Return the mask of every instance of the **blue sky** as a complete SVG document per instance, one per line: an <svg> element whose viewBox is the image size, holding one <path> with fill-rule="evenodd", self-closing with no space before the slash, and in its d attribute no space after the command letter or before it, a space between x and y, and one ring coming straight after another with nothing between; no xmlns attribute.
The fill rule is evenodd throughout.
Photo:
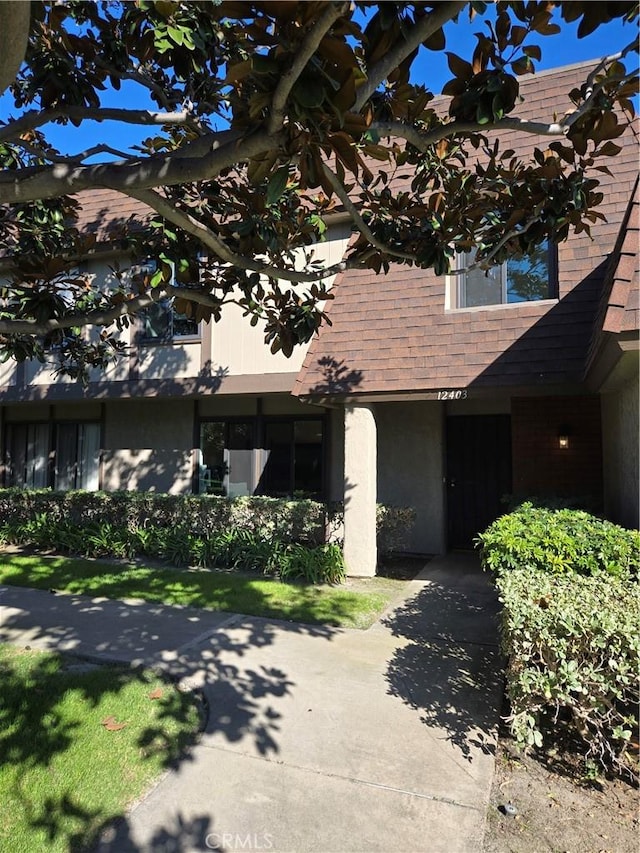
<svg viewBox="0 0 640 853"><path fill-rule="evenodd" d="M616 21L605 25L586 38L577 39L577 24L561 24L562 32L556 36L539 37L531 43L538 43L542 50L542 60L536 64L537 71L596 58L619 51L639 35L637 23L624 25ZM50 125L45 128L52 143L64 153L77 153L101 142L107 142L121 151L152 134L153 129L106 122L85 122L81 128ZM412 82L421 82L437 94L450 76L445 53L422 50L415 62L412 75ZM465 58L470 58L475 45L474 33L486 29L483 16L479 16L472 22L467 21L465 13L465 20L458 24L449 24L445 29L447 49ZM125 83L119 92L106 91L101 95L103 106L157 109L154 103L148 102L135 85ZM7 118L13 104L6 96L0 99L0 118Z"/></svg>

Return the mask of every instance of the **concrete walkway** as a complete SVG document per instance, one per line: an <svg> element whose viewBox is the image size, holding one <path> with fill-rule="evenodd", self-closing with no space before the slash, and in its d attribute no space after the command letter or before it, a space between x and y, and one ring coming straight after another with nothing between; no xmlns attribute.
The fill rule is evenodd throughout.
<svg viewBox="0 0 640 853"><path fill-rule="evenodd" d="M361 851L417 853L469 853L480 850L493 772L495 740L501 693L495 618L495 596L471 555L451 555L431 561L378 623L366 631L325 628L192 610L113 602L0 586L0 640L113 660L160 666L192 686L202 688L210 708L206 731L190 755L130 811L125 820L104 835L99 852L269 850L296 853L355 853Z"/></svg>

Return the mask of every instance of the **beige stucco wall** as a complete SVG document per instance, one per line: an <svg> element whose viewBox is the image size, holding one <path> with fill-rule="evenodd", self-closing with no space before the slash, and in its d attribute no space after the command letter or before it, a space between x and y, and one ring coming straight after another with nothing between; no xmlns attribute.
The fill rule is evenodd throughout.
<svg viewBox="0 0 640 853"><path fill-rule="evenodd" d="M417 513L417 522L407 543L406 550L418 553L442 553L446 550L444 472L444 410L442 404L431 402L376 403L373 408L377 429L377 501L393 505L414 507ZM333 501L343 500L344 491L344 408L334 408L330 414L329 476L329 498Z"/></svg>
<svg viewBox="0 0 640 853"><path fill-rule="evenodd" d="M441 404L429 402L409 403L380 403L374 406L378 432L378 501L386 504L413 507L417 514L417 520L407 545L407 551L436 554L446 551L443 443L443 409Z"/></svg>
<svg viewBox="0 0 640 853"><path fill-rule="evenodd" d="M636 376L620 388L602 395L601 402L603 445L603 462L605 511L608 517L624 526L638 528L640 508L639 495L639 395L638 380Z"/></svg>
<svg viewBox="0 0 640 853"><path fill-rule="evenodd" d="M5 386L15 385L15 363L12 358L7 361L0 364L0 387Z"/></svg>
<svg viewBox="0 0 640 853"><path fill-rule="evenodd" d="M105 409L105 437L103 459L103 487L108 490L116 489L175 493L187 493L191 491L192 479L193 403L188 401L167 401L146 400L107 403Z"/></svg>
<svg viewBox="0 0 640 853"><path fill-rule="evenodd" d="M138 358L139 379L177 379L197 376L201 369L201 341L190 341L183 343L172 343L164 345L149 345L140 347ZM204 333L208 331L205 326Z"/></svg>
<svg viewBox="0 0 640 853"><path fill-rule="evenodd" d="M287 358L281 353L272 354L264 342L264 332L261 323L252 328L248 318L242 316L242 310L234 305L227 305L223 310L223 315L220 321L207 327L212 336L211 358L213 371L220 370L229 375L271 373L298 372L305 357L308 345L296 347L291 357ZM348 226L339 226L332 229L328 240L313 247L313 259L329 265L339 263L345 252L349 236ZM333 282L333 277L326 280L329 287Z"/></svg>

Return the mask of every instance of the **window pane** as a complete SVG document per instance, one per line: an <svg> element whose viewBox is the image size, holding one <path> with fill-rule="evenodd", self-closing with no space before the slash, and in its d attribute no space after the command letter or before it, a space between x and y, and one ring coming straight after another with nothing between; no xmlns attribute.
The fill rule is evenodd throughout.
<svg viewBox="0 0 640 853"><path fill-rule="evenodd" d="M100 442L100 424L80 424L78 428L78 466L76 480L76 488L91 491L98 490L99 486Z"/></svg>
<svg viewBox="0 0 640 853"><path fill-rule="evenodd" d="M201 428L200 443L202 458L200 472L200 493L207 493L221 495L225 494L224 482L226 477L225 448L224 440L225 432L225 424L221 422L202 423Z"/></svg>
<svg viewBox="0 0 640 853"><path fill-rule="evenodd" d="M503 266L494 266L488 270L474 269L461 276L460 289L460 302L459 307L476 307L488 305L499 304L503 301ZM475 252L463 254L462 259L463 268L470 266L475 260Z"/></svg>
<svg viewBox="0 0 640 853"><path fill-rule="evenodd" d="M56 437L55 476L54 485L56 489L64 491L76 488L77 436L77 426L73 424L58 424L56 431Z"/></svg>
<svg viewBox="0 0 640 853"><path fill-rule="evenodd" d="M294 491L306 494L320 495L322 491L323 471L323 425L321 420L307 420L303 421L296 421L294 425Z"/></svg>
<svg viewBox="0 0 640 853"><path fill-rule="evenodd" d="M526 301L533 301L550 298L550 290L549 249L547 243L536 248L533 253L526 257L519 259L509 259L507 263L507 301L510 303Z"/></svg>
<svg viewBox="0 0 640 853"><path fill-rule="evenodd" d="M266 423L265 430L265 446L266 462L260 484L262 493L274 496L285 496L291 493L293 484L292 469L292 444L293 436L292 423L281 422Z"/></svg>
<svg viewBox="0 0 640 853"><path fill-rule="evenodd" d="M100 425L95 423L89 424L71 424L59 424L56 429L55 468L55 477L54 484L56 489L63 490L80 489L90 491L97 490L99 486L100 440Z"/></svg>
<svg viewBox="0 0 640 853"><path fill-rule="evenodd" d="M49 424L21 424L11 426L8 443L9 455L8 462L10 473L10 484L27 488L45 488L48 484Z"/></svg>
<svg viewBox="0 0 640 853"><path fill-rule="evenodd" d="M194 319L188 318L185 314L181 314L173 311L173 337L190 336L197 336L199 333L199 325Z"/></svg>
<svg viewBox="0 0 640 853"><path fill-rule="evenodd" d="M168 300L162 300L161 302L155 303L146 310L144 318L144 338L166 340L170 338L170 304Z"/></svg>
<svg viewBox="0 0 640 853"><path fill-rule="evenodd" d="M226 492L230 497L243 496L252 494L254 489L253 463L254 459L253 440L253 424L248 422L241 423L228 423L227 447L225 451L225 457L228 471L227 475Z"/></svg>

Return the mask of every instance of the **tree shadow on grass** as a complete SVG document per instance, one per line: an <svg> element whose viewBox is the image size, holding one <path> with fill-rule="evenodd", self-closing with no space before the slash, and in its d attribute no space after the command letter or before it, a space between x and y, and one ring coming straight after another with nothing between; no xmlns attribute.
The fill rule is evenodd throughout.
<svg viewBox="0 0 640 853"><path fill-rule="evenodd" d="M130 680L148 678L148 672L119 667L106 680L104 666L79 676L73 669L82 667L80 657L61 666L57 659L46 657L34 665L27 677L5 663L0 694L0 749L5 761L20 768L21 778L14 807L22 811L24 825L52 848L79 850L91 845L116 853L136 849L123 809L117 817L100 805L82 798L79 781L53 778L51 788L40 794L29 788L29 774L36 768L49 770L79 739L79 724L75 718L61 715L59 705L72 677L83 709L100 709L96 727L101 725L105 698L118 695ZM206 733L220 733L230 744L250 738L262 756L277 754L280 714L272 702L291 693L296 685L281 668L243 665L243 657L250 649L274 643L277 625L259 619L243 621L240 632L216 630L229 616L182 610L184 623L191 625L185 644L172 653L168 642L156 646L151 664L169 678L181 681L182 690L207 688L208 715ZM114 632L125 632L135 658L144 644L135 640L141 633L153 637L163 632L163 613L170 609L150 605L92 600L78 596L48 596L40 613L8 607L2 620L2 632L15 643L22 636L35 646L44 645L53 649L76 650L76 656L89 647L88 626L100 635L100 620L106 618ZM154 759L160 769L175 768L192 759L192 744L187 733L177 736L166 731L165 722L184 721L189 708L183 692L164 691L167 695L151 703L157 713L152 722L145 722L138 728L132 750L136 760ZM210 828L210 815L188 820L175 817L172 824L158 830L144 850L170 850L207 849L203 840ZM335 630L329 627L289 624L286 629L331 640ZM89 760L83 774L92 775L94 768ZM47 597L47 593L25 590L31 596ZM101 650L108 656L108 646Z"/></svg>
<svg viewBox="0 0 640 853"><path fill-rule="evenodd" d="M419 712L425 724L445 731L447 739L458 749L466 761L472 762L474 749L494 755L502 688L502 662L497 643L497 603L495 593L483 576L474 574L447 574L427 568L423 576L430 579L416 595L391 613L383 622L395 636L407 638L408 643L394 653L387 670L388 692Z"/></svg>

